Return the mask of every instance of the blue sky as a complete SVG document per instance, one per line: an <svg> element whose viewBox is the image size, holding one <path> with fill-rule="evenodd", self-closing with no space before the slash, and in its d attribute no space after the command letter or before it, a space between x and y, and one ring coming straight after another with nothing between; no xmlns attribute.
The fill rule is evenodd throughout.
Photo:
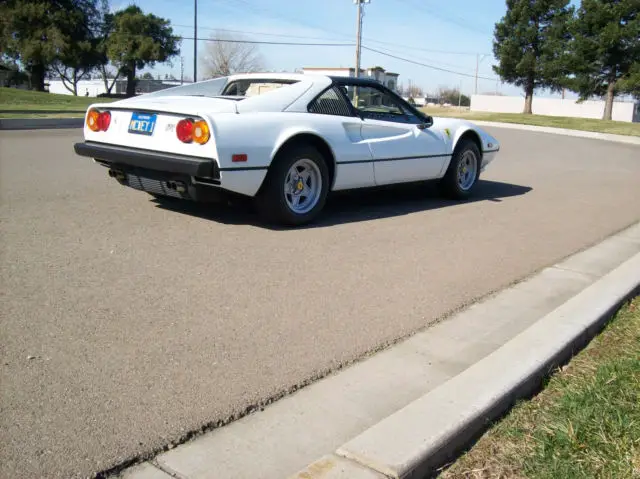
<svg viewBox="0 0 640 479"><path fill-rule="evenodd" d="M407 85L409 81L420 86L427 92L436 91L439 86L461 86L464 93L472 93L474 89L474 78L477 54L481 55L479 77L478 93L500 91L505 94L522 94L519 88L499 83L491 68L495 61L492 54L492 36L494 24L505 14L505 0L449 0L445 2L434 0L372 0L365 7L363 27L363 45L420 63L465 74L465 76L424 67L365 50L362 53L362 67L378 65L400 74L399 81ZM356 6L352 0L295 1L291 0L198 0L198 38L209 37L217 29L241 31L246 39L264 41L336 43L354 43L356 34ZM328 67L339 66L347 67L355 65L355 47L258 45L267 70L292 71L298 68L314 66ZM143 0L127 1L111 0L112 9L119 9L135 2L143 10L171 20L175 34L193 37L193 0ZM182 47L185 75L193 76L193 40L183 40ZM150 72L163 74L169 71L179 78L180 72L180 59L175 59L172 66L158 65ZM198 44L199 57L205 46L205 41Z"/></svg>

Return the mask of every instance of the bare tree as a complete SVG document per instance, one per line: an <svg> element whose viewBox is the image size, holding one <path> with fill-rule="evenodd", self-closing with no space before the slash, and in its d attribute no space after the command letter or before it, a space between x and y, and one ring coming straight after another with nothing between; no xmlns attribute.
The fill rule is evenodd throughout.
<svg viewBox="0 0 640 479"><path fill-rule="evenodd" d="M414 98L419 97L423 97L424 93L422 88L414 84L410 84L408 88L405 91L408 96Z"/></svg>
<svg viewBox="0 0 640 479"><path fill-rule="evenodd" d="M237 73L248 73L260 71L264 69L264 62L256 44L247 43L243 43L244 37L233 35L219 31L215 31L209 42L207 42L201 62L203 64L205 76L211 78L226 76Z"/></svg>

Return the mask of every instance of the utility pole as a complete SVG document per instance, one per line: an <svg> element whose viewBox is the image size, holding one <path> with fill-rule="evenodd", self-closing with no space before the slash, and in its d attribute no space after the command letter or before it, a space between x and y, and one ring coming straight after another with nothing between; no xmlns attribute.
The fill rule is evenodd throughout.
<svg viewBox="0 0 640 479"><path fill-rule="evenodd" d="M362 5L366 3L370 3L370 0L353 0L357 5L357 28L356 51L356 57L355 78L360 78L360 69L361 49L362 27L362 20L363 14Z"/></svg>
<svg viewBox="0 0 640 479"><path fill-rule="evenodd" d="M194 0L194 52L193 67L194 77L193 79L194 83L197 82L197 40L198 36L197 31L197 0Z"/></svg>
<svg viewBox="0 0 640 479"><path fill-rule="evenodd" d="M476 57L476 61L475 80L475 93L477 96L478 90L478 80L479 62L479 54L477 54Z"/></svg>

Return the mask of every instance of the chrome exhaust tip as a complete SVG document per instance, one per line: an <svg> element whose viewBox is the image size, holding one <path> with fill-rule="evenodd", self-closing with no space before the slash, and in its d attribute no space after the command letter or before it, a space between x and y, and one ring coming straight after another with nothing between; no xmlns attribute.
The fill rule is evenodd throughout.
<svg viewBox="0 0 640 479"><path fill-rule="evenodd" d="M125 180L126 177L125 176L123 172L111 169L109 169L108 173L110 177L114 178L119 181L121 182Z"/></svg>

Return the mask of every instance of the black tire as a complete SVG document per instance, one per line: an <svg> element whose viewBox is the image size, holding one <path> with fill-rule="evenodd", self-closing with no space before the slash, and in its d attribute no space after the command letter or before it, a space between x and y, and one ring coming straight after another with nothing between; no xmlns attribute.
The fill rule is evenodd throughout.
<svg viewBox="0 0 640 479"><path fill-rule="evenodd" d="M311 146L301 145L288 148L277 155L273 162L265 179L265 183L256 197L256 205L259 212L266 221L289 226L299 226L312 222L324 208L329 188L329 171L324 157L317 149ZM289 206L284 192L285 182L289 171L296 161L306 159L314 163L320 172L321 186L317 201L310 211L303 213L294 212Z"/></svg>
<svg viewBox="0 0 640 479"><path fill-rule="evenodd" d="M472 195L473 191L476 187L480 174L480 170L482 159L480 151L477 145L473 140L467 139L462 139L456 146L451 161L445 174L439 183L440 190L444 196L451 199L462 200L467 199ZM475 171L475 176L470 187L463 188L460 184L458 175L460 164L465 156L469 152L473 153L476 162Z"/></svg>

